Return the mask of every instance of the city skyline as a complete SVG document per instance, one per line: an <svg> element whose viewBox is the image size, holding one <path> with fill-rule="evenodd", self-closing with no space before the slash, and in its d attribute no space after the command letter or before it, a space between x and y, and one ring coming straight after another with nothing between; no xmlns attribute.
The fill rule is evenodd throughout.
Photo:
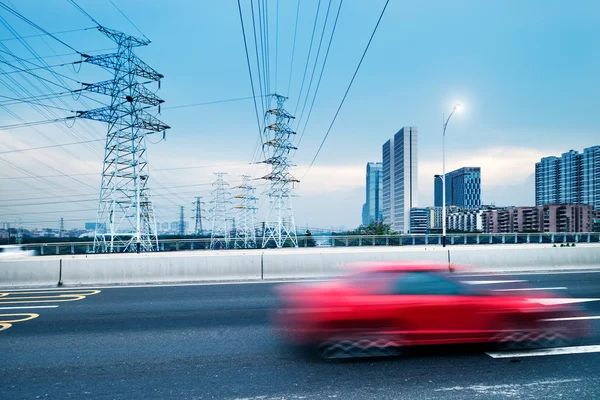
<svg viewBox="0 0 600 400"><path fill-rule="evenodd" d="M589 51L600 31L597 22L600 6L591 0L579 3L577 8L565 8L558 2L548 2L544 8L516 1L483 5L473 1L466 4L391 4L340 114L316 162L304 176L323 137L378 15L371 4L344 4L313 115L295 157L294 174L301 178L294 205L297 225L357 227L361 221L358 211L364 202L364 164L379 158L380 146L402 121L420 127L419 199L422 206L433 204L433 187L428 182L441 168L441 117L457 99L465 104L465 112L454 117L447 133L447 166L449 171L468 164L482 167L482 204L534 205L534 162L549 154L562 154L567 147L583 149L597 144L598 126L593 116L598 104L597 93L600 85L595 78L599 55ZM149 183L159 219L176 220L180 205L189 206L197 195L208 195L213 172L224 170L234 177L251 171L258 177L265 165L249 165L258 136L236 4L221 1L205 6L192 2L153 3L141 10L126 2L119 6L153 42L139 54L166 77L158 94L166 100L160 118L174 127L163 142L159 136L150 139L148 158L152 175ZM105 126L75 121L77 132L91 132L101 141L82 145L3 154L0 219L15 224L21 217L24 226L58 226L61 216L68 228L96 218ZM29 2L14 4L20 12L50 32L89 28L95 25L66 2L57 1L45 11ZM0 131L1 152L75 142L62 122L34 128ZM289 95L291 108L297 107L304 65L317 1L305 1L301 7L297 52ZM138 31L107 2L80 1L82 6L101 23L137 36ZM72 34L61 34L60 39L82 51L107 49L111 44L91 29ZM57 42L31 38L28 43L43 57L70 51ZM280 47L278 88L287 92L291 48ZM78 75L63 67L58 71L80 81L93 82L107 78L103 73L83 67ZM11 109L28 122L46 119L34 107L19 105ZM6 21L24 36L40 33L9 15ZM33 57L17 40L3 42L21 57ZM280 43L291 43L293 29L280 27ZM293 6L281 3L282 22L295 13ZM439 35L451 31L455 40L440 44ZM3 125L17 124L22 121L6 113ZM225 48L230 49L217 60L208 56ZM415 63L403 62L408 46ZM265 200L261 200L257 220L263 219ZM197 43L203 51L189 52L189 43ZM511 31L506 30L504 17L511 15ZM192 107L188 105L226 100L226 102ZM205 41L206 35L218 35L219 41ZM392 22L399 18L406 22L402 27ZM81 59L62 56L65 62ZM15 38L6 30L2 38ZM418 33L406 38L405 30ZM256 191L261 199L264 186ZM161 24L152 23L160 16Z"/></svg>

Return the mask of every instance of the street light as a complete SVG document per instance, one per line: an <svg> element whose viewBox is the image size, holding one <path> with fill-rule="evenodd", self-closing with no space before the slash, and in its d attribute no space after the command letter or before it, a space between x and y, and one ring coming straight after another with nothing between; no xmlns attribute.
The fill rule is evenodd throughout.
<svg viewBox="0 0 600 400"><path fill-rule="evenodd" d="M452 111L447 118L443 124L443 137L442 141L443 151L443 160L442 189L442 226L443 230L442 235L442 243L444 248L446 245L446 185L445 162L445 134L448 123L453 114L460 109L461 105L459 104L455 104Z"/></svg>

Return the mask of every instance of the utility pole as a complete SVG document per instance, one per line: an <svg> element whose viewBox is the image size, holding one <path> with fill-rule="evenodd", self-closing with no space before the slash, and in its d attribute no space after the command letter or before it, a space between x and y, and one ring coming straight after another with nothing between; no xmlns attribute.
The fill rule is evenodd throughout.
<svg viewBox="0 0 600 400"><path fill-rule="evenodd" d="M283 247L286 243L294 247L298 247L291 200L294 182L300 182L290 174L289 168L294 165L289 162L290 150L298 150L292 144L290 137L296 134L289 126L290 120L295 118L282 107L287 98L274 93L271 97L276 103L276 107L267 111L266 119L271 121L265 121L265 132L267 140L263 145L268 147L266 153L268 157L264 162L271 165L271 172L262 178L271 182L268 194L270 203L263 233L263 249L269 244L272 240L278 248Z"/></svg>
<svg viewBox="0 0 600 400"><path fill-rule="evenodd" d="M197 198L196 196L195 206L194 210L195 214L194 218L195 222L195 226L194 231L196 235L202 235L203 231L202 222L201 208L203 203L202 204L201 199L202 197L198 196Z"/></svg>
<svg viewBox="0 0 600 400"><path fill-rule="evenodd" d="M234 247L242 249L247 248L256 248L256 234L254 225L255 223L255 214L257 209L256 205L257 199L254 194L256 187L249 185L250 177L246 175L242 175L242 184L236 188L241 190L240 194L234 196L235 199L239 199L240 203L233 207L238 210L238 223L235 229L235 236Z"/></svg>
<svg viewBox="0 0 600 400"><path fill-rule="evenodd" d="M180 210L179 227L179 235L181 236L185 236L185 227L184 210L184 206L180 206Z"/></svg>
<svg viewBox="0 0 600 400"><path fill-rule="evenodd" d="M230 218L228 217L231 201L231 194L228 190L229 184L224 181L224 177L227 173L215 173L217 180L212 184L215 188L212 193L214 199L210 202L213 203L212 214L212 225L210 249L225 248L230 248Z"/></svg>
<svg viewBox="0 0 600 400"><path fill-rule="evenodd" d="M64 219L62 216L60 220L59 233L59 238L61 238L63 237L64 227Z"/></svg>
<svg viewBox="0 0 600 400"><path fill-rule="evenodd" d="M110 96L111 100L110 105L87 111L78 111L73 118L84 118L108 123L105 151L94 241L94 252L99 253L120 251L158 251L158 241L153 204L148 186L149 173L146 142L148 134L163 132L170 127L159 120L147 110L156 105L160 114L160 105L163 101L144 85L150 82L158 82L158 89L163 75L154 70L134 54L133 49L151 43L146 39L141 39L100 26L98 30L118 45L116 53L92 56L84 55L83 62L97 65L114 72L112 79L98 83L84 84L77 92L86 91ZM105 230L100 230L99 226L105 226Z"/></svg>

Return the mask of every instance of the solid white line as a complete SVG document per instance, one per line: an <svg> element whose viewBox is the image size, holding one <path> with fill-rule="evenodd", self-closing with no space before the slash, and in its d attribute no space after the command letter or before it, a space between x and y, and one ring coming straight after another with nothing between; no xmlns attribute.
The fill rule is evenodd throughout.
<svg viewBox="0 0 600 400"><path fill-rule="evenodd" d="M529 302L538 303L544 305L553 305L570 304L588 302L596 301L600 301L600 298L532 298L528 299Z"/></svg>
<svg viewBox="0 0 600 400"><path fill-rule="evenodd" d="M5 307L0 307L0 310L19 309L31 309L50 308L55 308L59 306L57 305L48 305L46 306L25 306Z"/></svg>
<svg viewBox="0 0 600 400"><path fill-rule="evenodd" d="M61 288L9 288L0 289L0 292L35 291L56 291L58 292L68 290L82 290L105 289L147 288L156 287L177 287L200 286L227 285L260 284L294 283L309 282L318 282L327 280L331 278L323 278L319 279L301 279L279 280L265 280L243 281L222 281L206 282L184 283L160 284L161 283L135 284L130 285L126 284L109 286L64 286Z"/></svg>
<svg viewBox="0 0 600 400"><path fill-rule="evenodd" d="M566 287L551 287L547 288L524 288L504 289L495 289L492 291L520 291L547 290L565 290L568 288Z"/></svg>
<svg viewBox="0 0 600 400"><path fill-rule="evenodd" d="M579 320L583 320L600 319L600 316L584 316L580 317L567 317L557 318L543 319L540 321L564 321Z"/></svg>
<svg viewBox="0 0 600 400"><path fill-rule="evenodd" d="M505 283L510 283L527 282L527 280L483 280L481 281L462 281L463 283L473 285L498 284Z"/></svg>
<svg viewBox="0 0 600 400"><path fill-rule="evenodd" d="M600 345L590 345L588 346L582 346L562 347L542 349L537 349L518 352L514 351L500 352L486 352L487 355L493 358L503 358L526 357L556 355L579 354L600 352Z"/></svg>

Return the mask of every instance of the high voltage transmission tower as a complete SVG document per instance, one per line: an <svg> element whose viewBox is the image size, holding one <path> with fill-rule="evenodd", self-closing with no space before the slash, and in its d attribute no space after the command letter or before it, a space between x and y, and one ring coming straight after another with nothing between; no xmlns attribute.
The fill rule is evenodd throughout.
<svg viewBox="0 0 600 400"><path fill-rule="evenodd" d="M235 234L234 248L256 248L255 215L257 209L256 205L257 199L254 194L256 188L249 184L250 177L246 175L242 175L242 184L236 188L241 190L240 194L234 196L234 198L238 199L242 202L233 207L238 210L238 215Z"/></svg>
<svg viewBox="0 0 600 400"><path fill-rule="evenodd" d="M194 217L195 223L194 232L196 235L200 235L203 233L202 218L202 204L203 204L201 200L202 197L198 196L200 197L196 197L196 201L192 204L196 205L192 211L195 213L193 219Z"/></svg>
<svg viewBox="0 0 600 400"><path fill-rule="evenodd" d="M184 210L184 206L180 206L180 215L178 227L179 227L178 232L179 235L181 236L185 236L185 225Z"/></svg>
<svg viewBox="0 0 600 400"><path fill-rule="evenodd" d="M212 193L213 194L212 223L212 225L210 249L230 248L231 228L230 224L231 220L228 215L230 210L231 198L231 194L228 190L229 184L225 182L223 177L227 173L215 173L217 180L212 184L215 188Z"/></svg>
<svg viewBox="0 0 600 400"><path fill-rule="evenodd" d="M158 82L158 89L163 75L155 71L134 54L133 48L148 45L150 40L141 39L99 26L98 30L119 45L116 53L92 56L85 55L84 62L97 65L114 71L113 79L91 84L86 84L80 90L112 96L110 105L101 108L76 112L76 117L106 122L108 125L94 243L94 252L135 251L151 251L158 250L158 241L154 211L148 186L149 173L147 156L146 139L147 134L163 131L170 128L147 111L151 107L157 106L160 113L160 104L164 101L144 86L150 82Z"/></svg>
<svg viewBox="0 0 600 400"><path fill-rule="evenodd" d="M267 111L265 126L266 141L264 144L267 148L266 154L268 158L264 162L271 165L271 172L262 178L270 181L270 187L268 191L269 201L269 208L264 227L262 248L266 248L269 242L273 241L277 248L286 245L297 247L296 229L291 202L293 194L293 184L299 181L290 174L289 169L292 165L289 161L289 154L291 150L296 150L291 141L291 136L296 133L289 127L290 120L295 118L282 107L287 98L274 93L271 97L276 103L276 107Z"/></svg>

